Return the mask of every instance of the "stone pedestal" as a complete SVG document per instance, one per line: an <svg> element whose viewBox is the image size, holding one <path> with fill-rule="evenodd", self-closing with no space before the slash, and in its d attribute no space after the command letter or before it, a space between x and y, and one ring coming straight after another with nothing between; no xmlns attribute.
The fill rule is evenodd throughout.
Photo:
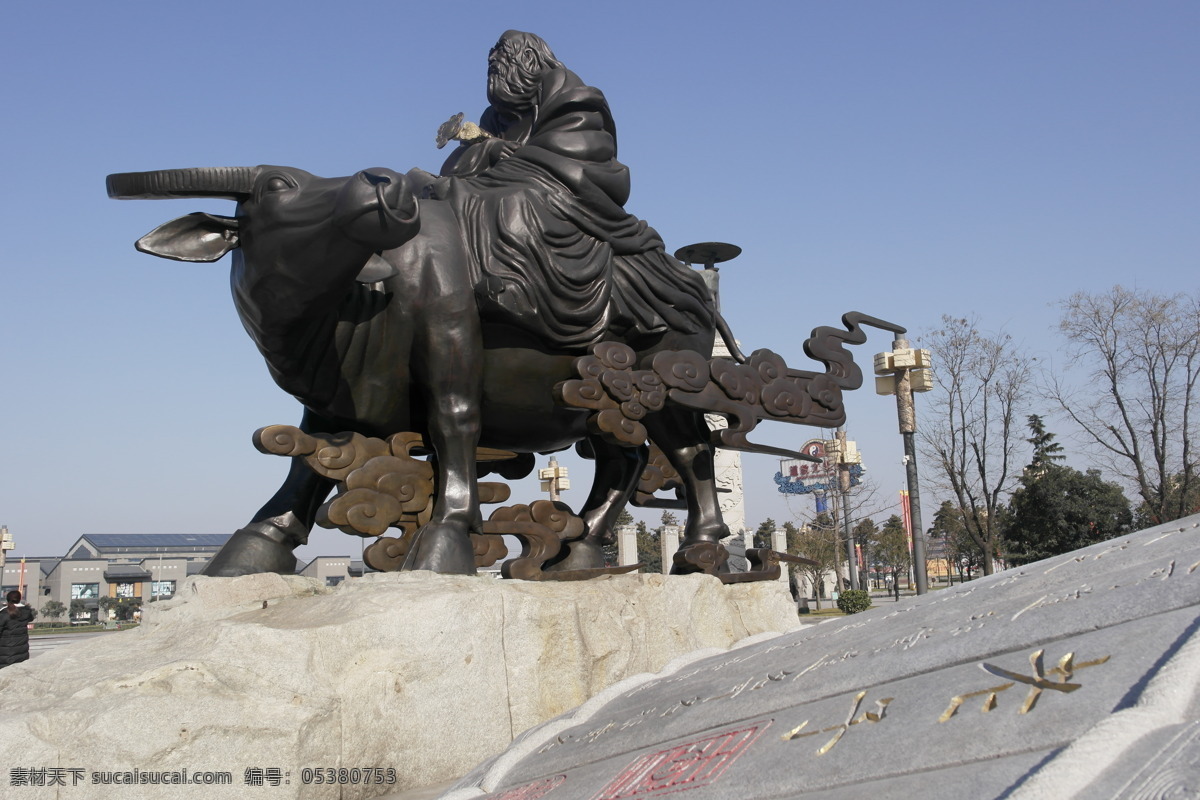
<svg viewBox="0 0 1200 800"><path fill-rule="evenodd" d="M623 566L636 564L640 561L638 552L636 528L631 525L623 525L616 528L618 551L618 565Z"/></svg>
<svg viewBox="0 0 1200 800"><path fill-rule="evenodd" d="M786 531L781 528L777 528L772 531L771 549L781 553L787 553L787 542ZM781 573L779 580L785 585L789 585L789 567L785 562L782 566Z"/></svg>
<svg viewBox="0 0 1200 800"><path fill-rule="evenodd" d="M669 574L675 553L678 551L681 532L680 526L672 525L663 525L660 530L660 550L662 566L662 574Z"/></svg>
<svg viewBox="0 0 1200 800"><path fill-rule="evenodd" d="M619 575L579 582L539 583L419 573L376 573L329 588L312 579L274 575L187 579L175 599L148 604L142 627L76 642L0 671L0 739L8 743L4 779L7 788L11 769L61 769L67 786L23 785L11 791L25 799L102 796L90 780L92 772L133 776L116 792L123 798L244 798L248 796L360 799L450 780L506 746L520 731L577 706L623 678L655 670L697 648L725 648L752 634L796 627L794 608L775 582L726 586L709 576ZM229 773L228 785L149 784L149 772L179 776L181 771ZM305 769L357 769L358 783L304 784ZM379 769L394 782L370 782L364 769ZM84 781L71 789L75 773Z"/></svg>
<svg viewBox="0 0 1200 800"><path fill-rule="evenodd" d="M746 549L753 546L753 531L747 531L740 452L733 450L717 448L714 455L715 482L718 489L718 501L724 522L732 534L724 543L730 554L729 566L732 571L743 572L749 567L744 556ZM711 414L705 416L709 429L714 430L728 427L727 421L723 416ZM731 358L731 353L719 335L714 342L713 357Z"/></svg>

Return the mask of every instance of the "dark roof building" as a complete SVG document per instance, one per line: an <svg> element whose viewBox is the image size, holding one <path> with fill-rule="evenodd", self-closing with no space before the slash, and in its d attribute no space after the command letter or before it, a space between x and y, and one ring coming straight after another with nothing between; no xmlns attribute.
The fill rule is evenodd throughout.
<svg viewBox="0 0 1200 800"><path fill-rule="evenodd" d="M85 534L67 549L67 558L75 559L88 558L103 558L128 562L138 562L148 557L167 556L193 561L197 560L208 562L233 534Z"/></svg>

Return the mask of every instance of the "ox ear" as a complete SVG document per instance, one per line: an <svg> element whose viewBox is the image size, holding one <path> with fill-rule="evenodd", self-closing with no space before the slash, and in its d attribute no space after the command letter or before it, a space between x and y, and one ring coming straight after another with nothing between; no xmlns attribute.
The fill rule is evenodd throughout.
<svg viewBox="0 0 1200 800"><path fill-rule="evenodd" d="M215 262L239 245L238 220L234 218L196 212L164 224L139 239L134 246L142 252L173 260L189 262Z"/></svg>

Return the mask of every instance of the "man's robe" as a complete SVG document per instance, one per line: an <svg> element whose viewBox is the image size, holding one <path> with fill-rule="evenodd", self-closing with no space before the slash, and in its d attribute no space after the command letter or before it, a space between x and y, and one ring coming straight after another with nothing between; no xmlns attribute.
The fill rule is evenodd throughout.
<svg viewBox="0 0 1200 800"><path fill-rule="evenodd" d="M599 340L609 331L627 339L673 330L690 333L713 327L713 303L700 275L668 256L656 231L622 208L629 195L629 170L616 159L615 127L604 95L564 68L543 74L533 110L504 120L493 106L482 117L480 127L499 138L461 146L449 157L431 194L450 203L459 220L471 259L484 318L525 328L552 346L581 349Z"/></svg>

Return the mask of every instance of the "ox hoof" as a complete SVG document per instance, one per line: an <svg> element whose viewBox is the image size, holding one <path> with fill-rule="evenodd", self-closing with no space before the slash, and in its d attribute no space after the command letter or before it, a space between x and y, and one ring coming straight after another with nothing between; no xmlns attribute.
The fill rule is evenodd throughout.
<svg viewBox="0 0 1200 800"><path fill-rule="evenodd" d="M547 572L579 570L584 569L599 569L605 567L603 550L600 544L588 539L581 539L562 543L562 549L559 555L549 561L542 569Z"/></svg>
<svg viewBox="0 0 1200 800"><path fill-rule="evenodd" d="M729 553L719 542L706 539L691 542L685 541L674 555L670 574L675 575L702 573L716 575L729 572L728 561Z"/></svg>
<svg viewBox="0 0 1200 800"><path fill-rule="evenodd" d="M453 526L428 524L419 530L401 568L402 571L427 570L444 574L455 574L472 575L476 574L474 551L470 538L465 531Z"/></svg>
<svg viewBox="0 0 1200 800"><path fill-rule="evenodd" d="M263 533L244 528L236 532L199 574L217 577L234 577L242 575L270 572L289 575L295 574L297 562L291 547Z"/></svg>

